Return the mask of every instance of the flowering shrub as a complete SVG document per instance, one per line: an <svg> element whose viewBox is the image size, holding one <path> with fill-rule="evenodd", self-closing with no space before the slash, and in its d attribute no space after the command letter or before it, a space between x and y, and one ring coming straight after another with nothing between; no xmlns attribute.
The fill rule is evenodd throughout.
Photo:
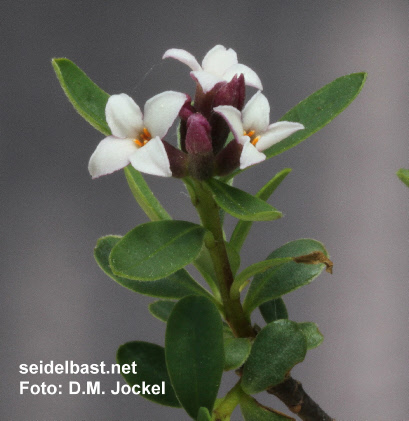
<svg viewBox="0 0 409 421"><path fill-rule="evenodd" d="M139 388L141 384L162 385L158 392L142 395L154 402L172 407L183 407L189 416L196 420L229 420L234 408L239 404L245 421L293 419L258 403L251 395L264 391L275 395L303 420L327 420L331 419L305 392L300 384L289 375L293 366L303 361L307 351L318 346L324 340L315 323L290 321L282 296L311 282L325 269L331 273L332 263L324 246L316 240L302 239L290 242L271 252L265 259L240 270L240 251L253 222L279 219L283 214L266 202L291 170L285 169L274 176L254 195L232 186L233 178L247 169L295 146L328 123L349 105L363 86L366 74L357 73L338 78L298 104L277 122L270 124L270 108L259 78L253 70L238 62L236 51L217 45L206 54L201 64L186 50L169 49L162 58L173 58L187 65L196 87L193 98L185 93L169 91L157 94L147 101L143 111L127 94L109 95L96 86L76 65L67 59L54 59L52 63L62 87L76 110L91 124L105 135L90 158L89 173L95 178L123 169L133 195L151 221L134 228L124 236L107 236L98 240L94 256L102 270L116 282L132 291L159 298L148 307L154 316L167 323L164 347L140 341L129 342L119 348L116 360L123 366L138 364L138 374L123 374L130 386ZM140 172L166 177L174 177L182 180L200 217L200 224L172 219L156 198ZM223 371L236 370L239 382L224 396L217 398ZM231 236L228 240L223 230L223 216L226 212L239 220ZM251 323L252 312L259 308L267 326L260 328ZM185 268L191 264L197 268L208 288L197 282ZM178 145L167 136L169 129L178 118ZM246 85L258 90L246 104Z"/></svg>

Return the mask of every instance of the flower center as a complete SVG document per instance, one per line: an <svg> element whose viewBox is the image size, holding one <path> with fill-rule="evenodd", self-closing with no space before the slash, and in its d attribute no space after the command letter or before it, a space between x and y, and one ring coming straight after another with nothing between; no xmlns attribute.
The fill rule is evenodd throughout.
<svg viewBox="0 0 409 421"><path fill-rule="evenodd" d="M145 145L150 141L152 137L149 131L145 128L144 128L140 134L139 137L134 139L134 143L139 147L141 147Z"/></svg>
<svg viewBox="0 0 409 421"><path fill-rule="evenodd" d="M255 130L250 130L248 131L244 131L243 134L245 136L251 137L250 138L251 143L255 146L258 141L259 141L260 137L261 136L256 136Z"/></svg>

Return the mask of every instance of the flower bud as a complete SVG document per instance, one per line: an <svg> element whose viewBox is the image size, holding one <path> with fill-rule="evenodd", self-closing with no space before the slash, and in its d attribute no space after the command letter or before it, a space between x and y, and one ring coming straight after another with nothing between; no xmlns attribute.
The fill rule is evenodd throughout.
<svg viewBox="0 0 409 421"><path fill-rule="evenodd" d="M212 108L222 105L230 105L240 110L243 108L245 97L245 87L244 74L239 75L235 75L232 80L219 88L214 97ZM217 154L224 146L230 130L225 120L219 115L213 112L209 120L212 128L211 135L214 153Z"/></svg>
<svg viewBox="0 0 409 421"><path fill-rule="evenodd" d="M162 141L165 148L166 153L168 157L170 165L170 169L172 173L172 176L178 178L182 178L188 175L188 155L184 152L176 148L167 142L163 140Z"/></svg>
<svg viewBox="0 0 409 421"><path fill-rule="evenodd" d="M199 113L195 113L190 116L187 121L187 128L185 144L186 150L188 152L189 166L189 173L196 179L203 180L211 177L213 173L214 161L213 150L210 136L211 128L209 123L204 116Z"/></svg>

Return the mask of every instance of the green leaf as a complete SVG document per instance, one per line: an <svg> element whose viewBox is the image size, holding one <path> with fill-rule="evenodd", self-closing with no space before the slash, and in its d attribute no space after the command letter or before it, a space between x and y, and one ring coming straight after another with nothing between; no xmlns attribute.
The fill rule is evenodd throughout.
<svg viewBox="0 0 409 421"><path fill-rule="evenodd" d="M102 270L115 281L121 285L135 292L142 294L160 298L177 299L190 295L201 295L211 298L210 294L191 277L186 270L182 269L167 277L154 281L147 282L145 281L131 280L114 275L109 264L109 256L114 246L120 241L122 237L116 236L107 236L99 239L94 252L95 259Z"/></svg>
<svg viewBox="0 0 409 421"><path fill-rule="evenodd" d="M160 320L164 322L167 322L168 318L176 303L177 302L165 300L159 300L149 304L149 310L152 315Z"/></svg>
<svg viewBox="0 0 409 421"><path fill-rule="evenodd" d="M140 172L135 169L132 165L128 165L124 170L129 186L136 200L148 217L153 221L168 220L172 219L165 209L162 206L151 190Z"/></svg>
<svg viewBox="0 0 409 421"><path fill-rule="evenodd" d="M260 305L259 308L262 316L266 322L266 323L270 323L276 320L283 319L288 319L288 313L284 302L282 298L278 298L266 302Z"/></svg>
<svg viewBox="0 0 409 421"><path fill-rule="evenodd" d="M227 371L236 369L243 365L250 353L251 349L251 343L250 339L246 338L233 338L224 336L224 353L225 357L224 364L224 370Z"/></svg>
<svg viewBox="0 0 409 421"><path fill-rule="evenodd" d="M200 407L205 407L211 412L218 392L224 365L223 340L223 330L221 317L215 305L205 297L191 296L182 299L176 304L168 320L166 332L165 344L166 360L170 377L178 399L189 415L194 419L197 415Z"/></svg>
<svg viewBox="0 0 409 421"><path fill-rule="evenodd" d="M197 418L197 421L211 421L211 417L209 412L207 408L201 407L199 410Z"/></svg>
<svg viewBox="0 0 409 421"><path fill-rule="evenodd" d="M279 121L289 121L302 123L306 128L297 132L280 142L272 146L264 152L268 158L275 156L295 146L322 128L331 121L347 107L357 96L361 90L365 82L367 75L366 73L354 73L336 79L305 99L285 114Z"/></svg>
<svg viewBox="0 0 409 421"><path fill-rule="evenodd" d="M71 61L65 58L53 58L52 64L58 79L65 93L77 112L88 122L99 131L106 135L111 135L110 129L106 122L105 115L105 107L110 95L100 89L96 84L92 82L84 72Z"/></svg>
<svg viewBox="0 0 409 421"><path fill-rule="evenodd" d="M398 170L397 175L402 182L407 186L409 187L409 171L408 169L400 168L402 169Z"/></svg>
<svg viewBox="0 0 409 421"><path fill-rule="evenodd" d="M167 276L186 266L196 258L202 247L205 230L202 226L184 221L163 221L149 222L136 227L123 237L114 247L110 255L110 266L115 275L127 278L145 281L156 280Z"/></svg>
<svg viewBox="0 0 409 421"><path fill-rule="evenodd" d="M122 375L130 386L138 385L141 387L135 389L142 391L142 382L151 385L159 385L159 390L156 386L154 390L150 388L151 394L140 394L141 396L154 402L160 404L173 407L179 407L181 406L176 396L169 378L166 366L164 348L157 345L145 342L136 341L127 343L119 347L117 354L117 362L122 366L122 373L124 373L124 365L128 364L131 371L127 374ZM136 368L137 374L133 374L131 365L134 361L137 365ZM162 395L162 388L164 384L165 393ZM158 391L161 393L152 394Z"/></svg>
<svg viewBox="0 0 409 421"><path fill-rule="evenodd" d="M256 275L251 283L243 304L244 312L249 315L252 311L263 303L279 297L313 281L322 271L325 267L323 263L317 264L311 264L297 263L291 261L280 266L269 269L261 274ZM308 254L317 251L327 254L323 244L315 240L309 239L300 239L288 243L272 252L267 258L270 259L288 257L295 257Z"/></svg>
<svg viewBox="0 0 409 421"><path fill-rule="evenodd" d="M278 219L282 216L282 213L264 201L245 192L215 179L211 179L208 183L217 204L228 213L239 219L250 221L262 221Z"/></svg>
<svg viewBox="0 0 409 421"><path fill-rule="evenodd" d="M241 393L240 398L240 407L245 421L295 421L295 419L273 409L262 405L253 398L245 393Z"/></svg>
<svg viewBox="0 0 409 421"><path fill-rule="evenodd" d="M317 324L316 324L312 322L303 322L301 323L297 323L298 326L305 336L305 337L307 341L307 349L309 350L317 347L321 344L324 339L324 338L322 334L319 330Z"/></svg>
<svg viewBox="0 0 409 421"><path fill-rule="evenodd" d="M264 272L268 269L273 268L277 268L290 261L292 261L292 258L276 258L262 261L251 265L244 270L235 278L233 283L231 289L230 295L233 300L239 298L241 290L246 286L249 281L254 275Z"/></svg>
<svg viewBox="0 0 409 421"><path fill-rule="evenodd" d="M296 323L288 320L278 320L269 324L259 332L253 344L251 352L244 366L242 378L242 389L249 394L257 393L282 382L287 374L295 365L304 360L307 349L307 342L303 333Z"/></svg>
<svg viewBox="0 0 409 421"><path fill-rule="evenodd" d="M263 186L255 196L256 197L262 200L267 201L271 195L277 188L286 177L292 170L290 168L286 168L280 172L275 175L272 179ZM240 220L237 223L230 240L230 243L239 253L249 232L253 222Z"/></svg>

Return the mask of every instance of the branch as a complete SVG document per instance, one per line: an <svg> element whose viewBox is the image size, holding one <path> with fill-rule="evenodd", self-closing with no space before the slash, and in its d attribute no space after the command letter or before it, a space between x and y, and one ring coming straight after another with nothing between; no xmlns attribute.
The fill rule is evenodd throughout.
<svg viewBox="0 0 409 421"><path fill-rule="evenodd" d="M336 421L324 412L315 401L314 402L304 390L301 383L289 376L285 381L271 388L267 389L267 392L276 396L294 413L304 421Z"/></svg>

